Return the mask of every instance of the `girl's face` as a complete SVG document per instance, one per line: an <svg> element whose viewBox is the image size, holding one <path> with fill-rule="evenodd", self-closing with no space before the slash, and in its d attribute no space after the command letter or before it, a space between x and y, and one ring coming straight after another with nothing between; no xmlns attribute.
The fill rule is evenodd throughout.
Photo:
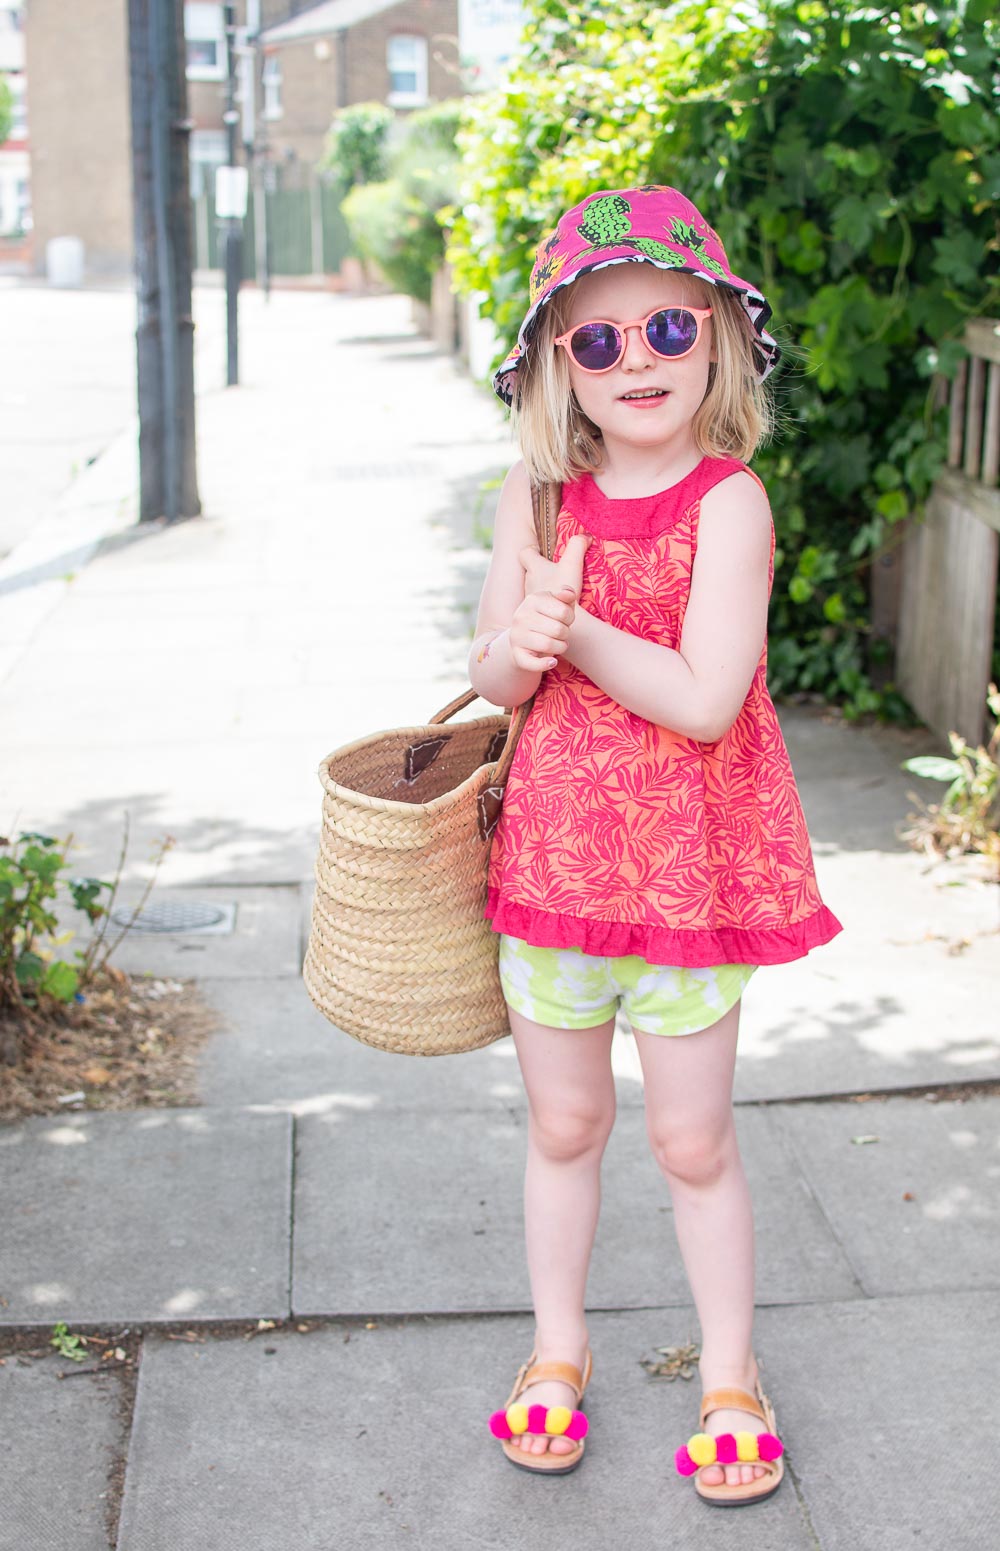
<svg viewBox="0 0 1000 1551"><path fill-rule="evenodd" d="M627 331L625 350L619 362L610 370L598 375L584 372L567 353L571 386L582 410L602 432L607 453L613 457L617 449L662 447L665 454L683 456L697 449L690 425L707 392L710 364L715 358L711 318L705 320L693 352L675 361L652 354L637 327ZM566 332L587 320L602 319L617 323L644 317L657 308L712 306L712 288L686 275L676 275L642 262L622 264L585 275L571 287L565 326Z"/></svg>

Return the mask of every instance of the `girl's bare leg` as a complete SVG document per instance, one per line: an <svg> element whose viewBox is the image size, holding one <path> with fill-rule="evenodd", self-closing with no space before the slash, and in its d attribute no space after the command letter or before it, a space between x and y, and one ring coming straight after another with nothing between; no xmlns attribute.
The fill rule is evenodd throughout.
<svg viewBox="0 0 1000 1551"><path fill-rule="evenodd" d="M536 1324L535 1349L537 1361L564 1361L582 1368L589 1341L584 1312L585 1286L600 1204L600 1162L615 1116L615 1087L609 1056L615 1020L588 1030L564 1030L547 1028L510 1009L511 1028L528 1098L529 1118L524 1202L527 1258ZM520 1398L527 1404L574 1406L573 1392L563 1384L547 1382L531 1386ZM518 1442L524 1451L566 1453L577 1446L565 1438L523 1434Z"/></svg>
<svg viewBox="0 0 1000 1551"><path fill-rule="evenodd" d="M757 1371L751 1347L754 1303L754 1238L751 1199L736 1139L731 1098L740 1007L739 1001L719 1022L696 1034L672 1037L634 1031L644 1075L647 1126L653 1152L670 1188L677 1237L703 1334L699 1372L703 1391L732 1385L753 1392ZM705 1467L701 1478L706 1485L746 1483L766 1472L757 1464ZM713 1412L705 1426L712 1433L763 1430L750 1415L735 1410Z"/></svg>

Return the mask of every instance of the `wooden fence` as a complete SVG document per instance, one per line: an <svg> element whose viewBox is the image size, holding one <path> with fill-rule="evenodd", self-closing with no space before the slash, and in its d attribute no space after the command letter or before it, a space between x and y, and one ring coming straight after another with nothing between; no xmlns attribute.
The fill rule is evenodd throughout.
<svg viewBox="0 0 1000 1551"><path fill-rule="evenodd" d="M898 685L923 720L944 737L953 729L975 744L983 737L996 622L998 558L1000 538L1000 320L977 319L968 323L964 340L970 356L948 387L950 424L947 466L935 483L923 521L912 523L904 543L896 663Z"/></svg>

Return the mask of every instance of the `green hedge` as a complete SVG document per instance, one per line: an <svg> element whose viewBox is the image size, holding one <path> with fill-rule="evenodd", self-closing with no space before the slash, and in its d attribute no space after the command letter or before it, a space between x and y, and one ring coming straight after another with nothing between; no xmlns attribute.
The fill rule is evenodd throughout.
<svg viewBox="0 0 1000 1551"><path fill-rule="evenodd" d="M898 541L900 520L919 510L943 457L943 414L933 409L932 374L956 370L965 318L998 311L996 202L1000 191L1000 35L992 4L843 7L779 0L764 3L645 5L529 0L524 45L506 91L470 102L463 129L464 207L454 226L450 256L464 289L483 291L502 337L511 338L523 313L533 247L561 210L595 189L659 180L682 188L720 231L735 270L761 282L790 360L776 381L782 434L755 462L771 493L779 539L771 619L770 673L773 691L811 690L842 702L848 713L906 714L892 687L872 688L889 648L871 638L869 585L873 557Z"/></svg>
<svg viewBox="0 0 1000 1551"><path fill-rule="evenodd" d="M433 274L443 264L445 240L438 213L455 199L458 157L456 140L462 108L460 101L451 100L430 105L400 121L386 143L382 180L357 184L343 202L342 208L356 252L364 258L375 262L391 286L427 304L430 300Z"/></svg>

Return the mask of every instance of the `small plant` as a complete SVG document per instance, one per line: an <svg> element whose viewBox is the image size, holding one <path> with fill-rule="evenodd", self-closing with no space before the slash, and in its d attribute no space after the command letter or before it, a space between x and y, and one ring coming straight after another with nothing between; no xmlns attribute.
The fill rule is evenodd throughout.
<svg viewBox="0 0 1000 1551"><path fill-rule="evenodd" d="M940 803L925 806L902 837L916 848L948 857L977 851L986 857L992 877L1000 883L1000 693L996 684L989 685L987 708L993 720L993 729L986 743L973 747L953 731L948 736L953 757L920 756L904 762L902 768L924 778L949 783Z"/></svg>
<svg viewBox="0 0 1000 1551"><path fill-rule="evenodd" d="M395 120L394 110L379 102L360 102L340 110L335 114L329 130L319 168L326 173L342 197L354 186L380 181L386 176L387 140Z"/></svg>
<svg viewBox="0 0 1000 1551"><path fill-rule="evenodd" d="M91 877L62 878L73 836L62 840L36 832L21 832L15 842L0 836L0 1018L14 1014L25 1022L38 1022L57 1007L84 1000L84 991L92 984L139 915L153 885L159 864L174 842L168 836L155 859L153 873L138 905L113 941L107 942L111 911L119 887L128 845L128 818L126 814L122 848L113 882ZM54 952L73 938L73 931L58 933L59 923L55 910L63 884L75 908L83 912L94 929L86 949L73 951L74 965Z"/></svg>
<svg viewBox="0 0 1000 1551"><path fill-rule="evenodd" d="M60 1356L79 1362L85 1361L87 1355L84 1344L84 1338L69 1332L66 1323L61 1321L55 1324L50 1342L57 1350Z"/></svg>

